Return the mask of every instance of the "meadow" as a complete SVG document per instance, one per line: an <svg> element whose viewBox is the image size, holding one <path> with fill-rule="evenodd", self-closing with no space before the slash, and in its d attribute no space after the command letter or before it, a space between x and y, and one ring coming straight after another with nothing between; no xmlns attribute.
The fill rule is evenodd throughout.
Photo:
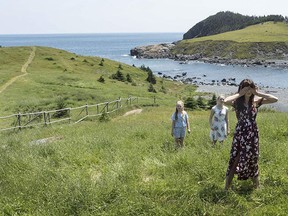
<svg viewBox="0 0 288 216"><path fill-rule="evenodd" d="M187 110L190 117L192 133L185 138L185 148L175 151L171 133L171 123L170 118L175 109L175 101L196 95L195 87L157 78L156 90L160 90L164 84L166 92L151 93L147 91L148 85L146 81L147 73L128 65L122 65L124 71L131 74L134 84L112 80L108 77L117 71L119 63L105 59L104 66L99 66L100 58L79 56L56 49L37 47L35 58L28 68L27 75L18 79L0 94L1 116L18 111L53 108L56 104L55 99L59 96L63 97L66 103L72 106L87 103L101 102L123 95L131 95L140 97L138 103L117 112L102 121L98 118L92 118L77 124L59 124L14 131L0 132L0 211L2 215L216 215L285 215L287 211L288 191L287 155L288 151L287 113L276 112L266 109L259 111L258 124L260 131L260 190L254 190L250 181L233 181L233 190L224 191L224 182L232 138L232 133L222 146L211 147L209 136L209 110ZM141 107L141 113L124 117L124 112ZM231 132L236 124L235 112L230 112ZM28 58L31 47L21 48ZM96 81L102 74L105 78L105 84ZM1 66L0 73L4 74L10 68ZM146 101L155 96L157 105ZM9 48L0 48L0 54L5 60L3 51ZM22 51L12 53L16 56L21 55ZM18 69L10 69L16 73Z"/></svg>

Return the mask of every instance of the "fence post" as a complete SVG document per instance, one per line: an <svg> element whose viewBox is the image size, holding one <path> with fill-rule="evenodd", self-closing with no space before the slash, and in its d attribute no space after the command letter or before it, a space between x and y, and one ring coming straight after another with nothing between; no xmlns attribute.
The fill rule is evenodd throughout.
<svg viewBox="0 0 288 216"><path fill-rule="evenodd" d="M18 127L20 131L21 129L21 113L19 112L17 116Z"/></svg>
<svg viewBox="0 0 288 216"><path fill-rule="evenodd" d="M69 108L68 111L69 121L69 125L71 122L71 108Z"/></svg>
<svg viewBox="0 0 288 216"><path fill-rule="evenodd" d="M97 104L96 108L97 106L97 114L99 114L99 105Z"/></svg>
<svg viewBox="0 0 288 216"><path fill-rule="evenodd" d="M47 114L49 125L50 123L50 113L48 113L48 116Z"/></svg>
<svg viewBox="0 0 288 216"><path fill-rule="evenodd" d="M87 103L85 108L86 110L86 116L88 116L88 104Z"/></svg>
<svg viewBox="0 0 288 216"><path fill-rule="evenodd" d="M119 95L119 101L120 109L122 106L121 101L121 97Z"/></svg>
<svg viewBox="0 0 288 216"><path fill-rule="evenodd" d="M47 115L45 111L43 112L44 118L44 125L47 126Z"/></svg>
<svg viewBox="0 0 288 216"><path fill-rule="evenodd" d="M106 111L108 114L109 110L109 102L107 102L106 105Z"/></svg>
<svg viewBox="0 0 288 216"><path fill-rule="evenodd" d="M154 105L156 102L156 96L154 96Z"/></svg>

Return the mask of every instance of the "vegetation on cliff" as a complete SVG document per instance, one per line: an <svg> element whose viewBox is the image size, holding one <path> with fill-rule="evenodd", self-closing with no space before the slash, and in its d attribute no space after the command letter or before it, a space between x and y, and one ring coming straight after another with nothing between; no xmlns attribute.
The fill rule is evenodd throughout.
<svg viewBox="0 0 288 216"><path fill-rule="evenodd" d="M221 34L179 41L170 51L175 55L196 55L202 58L211 58L218 57L228 59L287 59L288 53L288 24L284 22L267 22L247 27L244 29L227 32Z"/></svg>
<svg viewBox="0 0 288 216"><path fill-rule="evenodd" d="M231 31L242 29L248 26L266 22L271 21L277 22L286 20L288 19L280 15L257 16L245 16L238 13L235 13L228 11L224 12L218 12L217 14L210 16L204 20L198 23L190 29L183 35L183 39L189 39L218 34L226 32Z"/></svg>

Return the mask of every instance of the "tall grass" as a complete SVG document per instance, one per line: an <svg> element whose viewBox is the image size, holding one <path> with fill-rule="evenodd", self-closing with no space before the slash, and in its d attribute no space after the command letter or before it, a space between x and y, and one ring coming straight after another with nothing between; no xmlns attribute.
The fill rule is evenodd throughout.
<svg viewBox="0 0 288 216"><path fill-rule="evenodd" d="M141 114L124 117L119 116L101 124L98 120L85 122L79 125L61 126L55 126L40 130L36 129L3 135L1 141L1 155L0 159L1 169L1 190L0 207L2 214L37 215L205 215L263 215L267 214L284 215L287 210L287 144L287 120L285 113L276 113L260 112L258 122L260 130L260 140L261 152L260 156L261 190L252 190L252 183L234 180L234 189L228 192L223 191L226 168L228 164L232 134L222 146L211 147L209 139L208 112L204 111L188 111L191 121L192 133L185 138L185 149L174 151L173 139L170 134L170 116L174 110L173 106L146 107ZM49 142L43 143L35 141L49 137L55 137ZM235 125L235 113L231 113L231 130Z"/></svg>

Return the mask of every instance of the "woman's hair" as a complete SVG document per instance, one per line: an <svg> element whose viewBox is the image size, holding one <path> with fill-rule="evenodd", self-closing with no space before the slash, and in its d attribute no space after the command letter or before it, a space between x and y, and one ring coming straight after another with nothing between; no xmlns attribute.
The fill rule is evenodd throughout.
<svg viewBox="0 0 288 216"><path fill-rule="evenodd" d="M251 80L249 79L245 79L241 81L239 85L238 92L239 93L244 87L248 87L249 86L254 89L256 88L255 83ZM235 106L236 110L242 110L246 107L244 105L245 99L245 95L242 96L235 100ZM248 106L251 107L252 107L254 99L254 94L252 94L249 99Z"/></svg>
<svg viewBox="0 0 288 216"><path fill-rule="evenodd" d="M181 105L184 109L184 105L183 101L179 100L181 101L177 101L176 106L175 116L175 120L178 120L178 112L177 105Z"/></svg>

